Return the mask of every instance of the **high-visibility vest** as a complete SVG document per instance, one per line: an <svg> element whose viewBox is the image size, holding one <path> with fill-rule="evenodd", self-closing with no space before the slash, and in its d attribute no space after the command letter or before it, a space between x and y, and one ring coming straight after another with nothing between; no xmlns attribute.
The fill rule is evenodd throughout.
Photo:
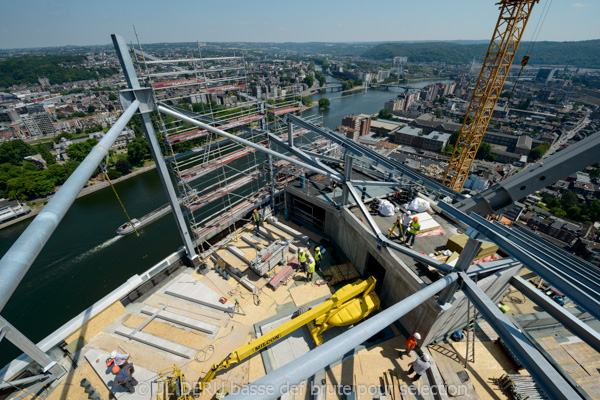
<svg viewBox="0 0 600 400"><path fill-rule="evenodd" d="M260 220L260 214L257 212L253 212L252 216L254 221L255 222L259 222Z"/></svg>
<svg viewBox="0 0 600 400"><path fill-rule="evenodd" d="M417 235L417 234L420 229L420 223L418 222L413 221L410 226L410 233L414 234L412 235Z"/></svg>
<svg viewBox="0 0 600 400"><path fill-rule="evenodd" d="M307 269L307 273L314 273L315 271L316 264L317 263L313 262L312 263L308 265Z"/></svg>
<svg viewBox="0 0 600 400"><path fill-rule="evenodd" d="M306 262L306 253L302 252L299 252L298 254L298 258L299 262L302 262L300 263Z"/></svg>
<svg viewBox="0 0 600 400"><path fill-rule="evenodd" d="M320 251L320 250L321 249L317 248L315 250L315 255L314 257L315 261L320 261L322 257Z"/></svg>

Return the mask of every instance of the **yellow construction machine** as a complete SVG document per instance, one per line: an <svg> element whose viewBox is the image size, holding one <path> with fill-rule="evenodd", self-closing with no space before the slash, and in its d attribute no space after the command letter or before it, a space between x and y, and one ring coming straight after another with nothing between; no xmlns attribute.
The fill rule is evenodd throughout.
<svg viewBox="0 0 600 400"><path fill-rule="evenodd" d="M320 346L323 342L321 335L325 330L335 326L345 326L354 324L364 319L371 313L379 309L380 301L374 290L376 282L376 278L370 277L364 281L359 280L354 283L346 285L334 293L332 297L311 309L304 311L288 322L230 353L226 358L213 366L207 374L199 383L199 390L203 391L218 371L229 368L232 364L240 362L306 324L316 344Z"/></svg>
<svg viewBox="0 0 600 400"><path fill-rule="evenodd" d="M185 377L177 365L161 370L157 375L157 400L192 400L192 395L185 381Z"/></svg>

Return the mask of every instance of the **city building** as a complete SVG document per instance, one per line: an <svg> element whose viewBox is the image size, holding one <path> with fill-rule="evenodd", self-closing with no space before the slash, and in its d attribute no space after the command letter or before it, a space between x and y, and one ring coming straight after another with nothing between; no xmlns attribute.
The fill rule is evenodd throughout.
<svg viewBox="0 0 600 400"><path fill-rule="evenodd" d="M358 136L363 136L369 133L371 128L371 116L366 114L361 114L357 115L351 114L342 119L342 126L346 127L351 128L356 132L358 132Z"/></svg>

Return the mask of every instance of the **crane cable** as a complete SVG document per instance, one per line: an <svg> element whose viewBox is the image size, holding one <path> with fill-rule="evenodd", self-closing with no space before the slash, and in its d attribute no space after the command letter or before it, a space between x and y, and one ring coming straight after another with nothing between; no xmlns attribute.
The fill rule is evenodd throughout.
<svg viewBox="0 0 600 400"><path fill-rule="evenodd" d="M532 52L542 27L543 26L553 0L550 0L544 4L540 18L537 23L536 27L532 35L532 40L529 44L526 54L530 54ZM505 111L507 110L511 99L516 87L518 81L524 68L527 64L530 58L530 55L525 55L521 62L521 67L515 81L511 91L507 99L504 110Z"/></svg>
<svg viewBox="0 0 600 400"><path fill-rule="evenodd" d="M135 226L131 220L117 192L108 175L107 170L105 165L101 165L100 167L111 187L128 220L131 226L138 237L140 236Z"/></svg>

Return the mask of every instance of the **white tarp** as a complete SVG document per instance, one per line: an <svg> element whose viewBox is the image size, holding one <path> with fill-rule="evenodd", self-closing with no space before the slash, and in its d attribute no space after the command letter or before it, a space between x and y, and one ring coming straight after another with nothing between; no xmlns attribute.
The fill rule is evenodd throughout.
<svg viewBox="0 0 600 400"><path fill-rule="evenodd" d="M379 208L378 210L381 215L386 216L393 216L395 213L394 207L392 203L386 200L380 200L379 204Z"/></svg>
<svg viewBox="0 0 600 400"><path fill-rule="evenodd" d="M417 197L410 203L404 207L408 210L415 211L420 213L429 210L430 207L429 202L421 198Z"/></svg>

